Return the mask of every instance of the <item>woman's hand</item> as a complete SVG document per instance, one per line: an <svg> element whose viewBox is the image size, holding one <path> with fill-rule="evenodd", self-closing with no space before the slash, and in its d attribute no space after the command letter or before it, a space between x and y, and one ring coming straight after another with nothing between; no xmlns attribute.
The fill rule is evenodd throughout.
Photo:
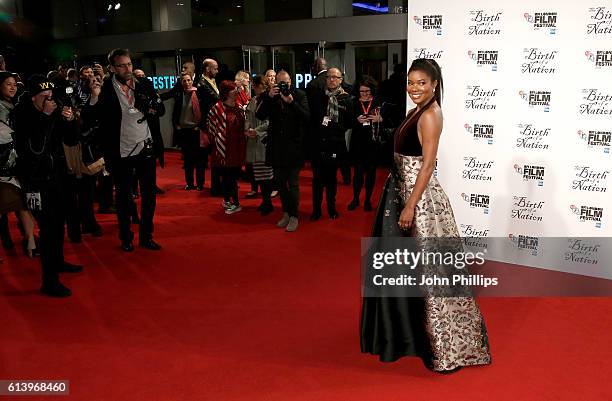
<svg viewBox="0 0 612 401"><path fill-rule="evenodd" d="M411 228L413 223L415 212L415 207L411 207L410 205L406 205L403 209L400 215L398 223L399 227L403 230L407 230Z"/></svg>
<svg viewBox="0 0 612 401"><path fill-rule="evenodd" d="M362 124L366 122L368 120L368 116L364 115L361 115L357 117L358 122Z"/></svg>

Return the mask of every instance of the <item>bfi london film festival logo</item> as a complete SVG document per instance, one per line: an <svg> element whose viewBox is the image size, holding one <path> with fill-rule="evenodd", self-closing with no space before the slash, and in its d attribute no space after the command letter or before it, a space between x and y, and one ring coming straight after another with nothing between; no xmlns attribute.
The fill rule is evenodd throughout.
<svg viewBox="0 0 612 401"><path fill-rule="evenodd" d="M464 127L467 133L468 133L473 137L474 141L480 142L485 140L488 145L492 145L494 141L495 129L494 124L486 124L476 123L472 124L466 123L465 122Z"/></svg>
<svg viewBox="0 0 612 401"><path fill-rule="evenodd" d="M550 112L550 108L552 95L552 91L542 90L535 90L525 91L521 90L519 93L520 97L526 102L528 102L529 107L532 108L540 109L544 112Z"/></svg>
<svg viewBox="0 0 612 401"><path fill-rule="evenodd" d="M557 19L558 17L557 12L537 12L533 13L524 13L524 17L525 21L531 25L535 31L542 31L546 32L551 35L555 35L557 32Z"/></svg>
<svg viewBox="0 0 612 401"><path fill-rule="evenodd" d="M482 10L470 10L469 13L468 36L497 36L501 34L501 28L503 12L493 12Z"/></svg>
<svg viewBox="0 0 612 401"><path fill-rule="evenodd" d="M579 106L579 114L583 115L598 116L596 115L612 116L612 94L606 93L599 89L582 89L582 102Z"/></svg>
<svg viewBox="0 0 612 401"><path fill-rule="evenodd" d="M582 205L580 206L570 205L570 209L572 213L578 217L581 223L592 222L596 228L602 228L602 223L604 210L602 207Z"/></svg>
<svg viewBox="0 0 612 401"><path fill-rule="evenodd" d="M545 128L536 126L533 124L524 124L518 124L518 134L516 138L515 147L520 149L541 150L548 150L550 146L549 145L550 136L552 129L548 127Z"/></svg>
<svg viewBox="0 0 612 401"><path fill-rule="evenodd" d="M477 248L482 250L486 252L488 248L488 243L486 239L489 237L490 230L477 227L472 224L460 224L460 230L462 234L461 236L465 245L471 248Z"/></svg>
<svg viewBox="0 0 612 401"><path fill-rule="evenodd" d="M474 51L469 49L468 53L468 57L475 62L478 67L481 68L485 66L490 67L492 71L497 71L498 65L499 51L493 50L478 50Z"/></svg>
<svg viewBox="0 0 612 401"><path fill-rule="evenodd" d="M546 167L535 165L524 165L514 164L514 168L515 172L521 175L524 181L536 181L538 186L544 186L545 172Z"/></svg>
<svg viewBox="0 0 612 401"><path fill-rule="evenodd" d="M531 255L536 256L538 255L539 245L539 237L523 235L522 234L516 235L512 233L508 235L509 240L513 243L516 248L522 251L529 252Z"/></svg>
<svg viewBox="0 0 612 401"><path fill-rule="evenodd" d="M601 131L591 130L587 131L579 130L577 133L580 139L585 143L589 149L596 149L601 151L605 154L610 154L610 151L612 139L612 131Z"/></svg>
<svg viewBox="0 0 612 401"><path fill-rule="evenodd" d="M513 196L513 207L511 211L511 218L516 220L529 221L542 222L543 218L542 214L545 206L545 201L535 201L530 199L526 196Z"/></svg>
<svg viewBox="0 0 612 401"><path fill-rule="evenodd" d="M444 54L444 50L437 50L425 48L414 48L413 51L414 59L418 59L421 58L438 60L442 59L442 58Z"/></svg>
<svg viewBox="0 0 612 401"><path fill-rule="evenodd" d="M475 209L482 209L483 214L489 214L490 210L490 196L486 194L469 193L471 194L462 193L461 196L464 201L469 204L470 208Z"/></svg>
<svg viewBox="0 0 612 401"><path fill-rule="evenodd" d="M465 109L472 110L478 110L482 111L489 110L496 110L497 106L496 102L499 92L499 88L484 88L480 85L468 85L466 88L466 92Z"/></svg>
<svg viewBox="0 0 612 401"><path fill-rule="evenodd" d="M594 239L578 238L567 238L568 245L564 255L564 260L568 262L580 264L588 264L595 265L599 264L599 254L602 247L602 243Z"/></svg>
<svg viewBox="0 0 612 401"><path fill-rule="evenodd" d="M464 180L479 181L483 181L492 182L493 180L491 173L494 166L494 160L480 160L473 156L465 156L464 159L464 168L462 172L462 177Z"/></svg>
<svg viewBox="0 0 612 401"><path fill-rule="evenodd" d="M589 9L589 18L586 27L586 33L589 35L612 35L612 10L605 7L594 7Z"/></svg>
<svg viewBox="0 0 612 401"><path fill-rule="evenodd" d="M556 73L558 68L557 62L559 51L557 50L545 49L532 47L523 49L523 57L521 65L521 70L522 74L541 75L552 75Z"/></svg>
<svg viewBox="0 0 612 401"><path fill-rule="evenodd" d="M588 50L590 51L585 51L585 55L588 61L597 69L608 68L612 67L612 51L608 50L600 50L592 51Z"/></svg>
<svg viewBox="0 0 612 401"><path fill-rule="evenodd" d="M439 15L433 15L413 16L413 20L417 25L421 26L423 31L435 32L437 36L442 36L443 20L443 16L438 14Z"/></svg>
<svg viewBox="0 0 612 401"><path fill-rule="evenodd" d="M577 191L603 193L607 193L608 185L608 181L611 171L610 169L597 169L590 166L574 166L574 174L571 186L571 189Z"/></svg>

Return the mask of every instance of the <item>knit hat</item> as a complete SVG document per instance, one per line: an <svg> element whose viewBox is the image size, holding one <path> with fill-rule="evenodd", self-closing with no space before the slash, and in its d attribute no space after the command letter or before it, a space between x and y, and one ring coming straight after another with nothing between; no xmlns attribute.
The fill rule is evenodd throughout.
<svg viewBox="0 0 612 401"><path fill-rule="evenodd" d="M54 84L47 79L47 78L42 75L36 74L37 75L32 75L28 81L28 86L27 84L28 91L31 96L34 96L43 91L50 90L54 89Z"/></svg>

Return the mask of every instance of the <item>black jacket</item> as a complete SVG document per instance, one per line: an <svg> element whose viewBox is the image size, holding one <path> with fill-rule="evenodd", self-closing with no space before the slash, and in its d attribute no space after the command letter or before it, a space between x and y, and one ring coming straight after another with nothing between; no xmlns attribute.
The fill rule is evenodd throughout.
<svg viewBox="0 0 612 401"><path fill-rule="evenodd" d="M219 100L219 96L217 93L208 81L203 78L201 83L198 87L198 98L200 102L200 109L202 113L202 116L207 116L210 110Z"/></svg>
<svg viewBox="0 0 612 401"><path fill-rule="evenodd" d="M287 167L292 168L301 167L304 161L303 148L303 140L310 117L308 102L305 93L295 89L292 93L294 99L291 104L287 104L279 97L271 98L266 94L262 95L262 101L256 113L256 117L261 120L269 119L269 123L266 150L266 162L274 167Z"/></svg>
<svg viewBox="0 0 612 401"><path fill-rule="evenodd" d="M312 99L312 111L311 109L312 121L311 139L312 147L312 161L314 165L318 164L329 159L338 159L345 155L347 151L345 135L346 130L352 128L354 115L352 101L348 92L338 96L339 115L338 122L329 121L326 127L323 124L323 119L327 114L328 96L323 93L320 93ZM334 153L337 156L333 157Z"/></svg>
<svg viewBox="0 0 612 401"><path fill-rule="evenodd" d="M74 146L78 141L78 125L76 121L69 122L62 118L59 108L52 115L46 115L35 108L29 96L23 96L15 108L13 121L15 128L17 159L17 176L25 191L43 191L61 186L62 175L67 173L67 168L63 145Z"/></svg>
<svg viewBox="0 0 612 401"><path fill-rule="evenodd" d="M99 124L101 134L100 142L106 163L111 168L114 163L120 159L120 149L121 121L122 117L121 106L112 82L112 75L104 80L101 92L96 105L92 106L88 104L82 110L81 117L87 120L97 120ZM155 115L146 114L146 118L152 137L155 154L162 168L164 164L164 146L161 134L159 118L165 113L163 102L150 102L155 111ZM137 99L141 96L145 96L149 99L158 99L159 96L155 90L151 81L145 78L135 81L135 95Z"/></svg>

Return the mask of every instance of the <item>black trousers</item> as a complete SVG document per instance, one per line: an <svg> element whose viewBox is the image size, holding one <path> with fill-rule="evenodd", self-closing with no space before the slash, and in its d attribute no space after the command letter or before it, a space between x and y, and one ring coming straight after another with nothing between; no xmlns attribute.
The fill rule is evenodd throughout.
<svg viewBox="0 0 612 401"><path fill-rule="evenodd" d="M253 181L255 184L255 189L256 191L257 187L258 184L261 188L262 200L262 205L272 206L271 195L273 183L272 184L273 180L271 179L272 180Z"/></svg>
<svg viewBox="0 0 612 401"><path fill-rule="evenodd" d="M211 170L211 195L213 196L217 196L222 195L223 191L221 181L220 168L218 167L212 167Z"/></svg>
<svg viewBox="0 0 612 401"><path fill-rule="evenodd" d="M207 149L201 148L199 141L199 129L197 132L193 129L182 129L177 131L179 138L181 138L181 149L183 157L185 174L185 179L186 185L194 186L194 171L195 173L195 185L199 187L203 187L205 182L205 170L207 166L208 153Z"/></svg>
<svg viewBox="0 0 612 401"><path fill-rule="evenodd" d="M131 227L131 218L133 210L132 185L133 179L135 174L139 182L141 197L141 213L139 235L139 241L142 242L152 239L153 229L153 220L156 204L156 193L155 189L156 179L156 158L150 155L146 156L142 154L119 159L113 167L113 175L116 188L117 212L119 227L119 237L122 242L132 241L134 236Z"/></svg>
<svg viewBox="0 0 612 401"><path fill-rule="evenodd" d="M282 204L283 212L287 213L292 217L298 217L299 203L299 176L300 168L286 167L274 167L274 179L278 189Z"/></svg>
<svg viewBox="0 0 612 401"><path fill-rule="evenodd" d="M59 270L64 262L64 255L63 250L64 238L65 210L64 197L60 188L57 184L56 186L52 186L48 189L41 191L41 210L32 212L39 228L39 245L42 270L42 279L43 285L52 285L59 282Z"/></svg>
<svg viewBox="0 0 612 401"><path fill-rule="evenodd" d="M114 202L113 198L114 194L114 186L113 179L112 175L106 175L100 174L97 179L98 179L98 194L99 208L105 210L103 209L108 209L113 206L115 202Z"/></svg>
<svg viewBox="0 0 612 401"><path fill-rule="evenodd" d="M313 179L312 183L313 193L313 213L321 213L323 194L324 189L326 194L327 208L329 213L336 212L337 175L338 164L330 161L323 165L313 166Z"/></svg>
<svg viewBox="0 0 612 401"><path fill-rule="evenodd" d="M240 176L241 172L241 167L218 167L218 171L221 181L221 185L223 197L226 202L231 202L236 205L239 205L238 190L238 180Z"/></svg>
<svg viewBox="0 0 612 401"><path fill-rule="evenodd" d="M81 230L86 231L91 231L99 226L94 213L94 206L95 176L83 175L80 179L73 175L70 175L65 178L66 181L63 186L65 194L66 215L66 219L68 234L71 239L80 239L81 235Z"/></svg>
<svg viewBox="0 0 612 401"><path fill-rule="evenodd" d="M365 177L365 201L370 203L372 194L374 189L376 177L376 165L373 163L366 163L360 162L355 165L353 184L354 199L358 201L364 182L364 175Z"/></svg>

